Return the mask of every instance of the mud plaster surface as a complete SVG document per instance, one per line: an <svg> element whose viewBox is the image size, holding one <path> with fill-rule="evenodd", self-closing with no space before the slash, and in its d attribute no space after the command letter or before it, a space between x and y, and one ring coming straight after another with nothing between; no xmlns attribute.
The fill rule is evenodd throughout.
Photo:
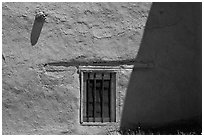
<svg viewBox="0 0 204 137"><path fill-rule="evenodd" d="M79 113L80 89L78 69L79 63L77 65L60 65L60 62L70 62L73 64L76 62L85 62L89 64L94 61L103 61L107 62L112 61L118 62L123 60L128 61L133 60L137 54L151 3L2 3L2 52L5 58L2 62L2 133L5 134L118 134L113 131L119 127L117 123L110 126L100 127L88 127L79 125ZM31 46L30 37L36 12L43 11L48 14L37 42L34 46ZM121 95L120 99L123 100L131 71L121 70L118 74L120 78L118 82L119 88ZM59 65L44 65L55 61Z"/></svg>

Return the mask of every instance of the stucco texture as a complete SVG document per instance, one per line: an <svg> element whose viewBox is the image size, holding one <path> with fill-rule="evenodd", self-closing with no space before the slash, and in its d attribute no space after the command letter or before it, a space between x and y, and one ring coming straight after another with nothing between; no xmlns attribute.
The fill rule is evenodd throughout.
<svg viewBox="0 0 204 137"><path fill-rule="evenodd" d="M79 121L80 113L80 86L78 69L80 65L99 65L102 61L104 66L105 64L119 66L122 64L130 63L136 56L140 45L145 25L151 5L151 3L28 3L2 3L2 133L5 134L118 134L114 132L119 128L120 123L116 123L109 126L82 126ZM122 107L123 101L131 72L132 71L122 70L118 74L118 88L120 93L121 105L117 107ZM47 15L45 20L37 20L36 14L43 12Z"/></svg>

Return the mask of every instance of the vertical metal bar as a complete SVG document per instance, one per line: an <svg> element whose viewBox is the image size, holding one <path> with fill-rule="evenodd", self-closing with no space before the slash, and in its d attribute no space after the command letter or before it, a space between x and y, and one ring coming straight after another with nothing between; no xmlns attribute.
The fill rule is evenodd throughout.
<svg viewBox="0 0 204 137"><path fill-rule="evenodd" d="M112 73L110 73L110 77L109 86L109 91L108 89L109 93L108 91L109 97L108 95L109 99L108 98L109 105L109 122L111 122L111 108L112 110L111 105L111 83L112 77Z"/></svg>
<svg viewBox="0 0 204 137"><path fill-rule="evenodd" d="M86 90L86 100L87 98L86 102L87 100L86 105L87 108L86 111L87 122L89 122L89 112L88 114L89 110L89 99L88 101L89 97L88 95L90 94L88 94L89 90L89 85L90 87L89 81L90 77L90 73L88 73L88 76Z"/></svg>
<svg viewBox="0 0 204 137"><path fill-rule="evenodd" d="M104 73L102 73L102 82L101 89L102 87L101 92L101 122L103 122L103 116L104 118L103 114L103 110L104 106L103 107L104 102L103 104L103 100L104 86Z"/></svg>
<svg viewBox="0 0 204 137"><path fill-rule="evenodd" d="M95 122L95 99L96 85L96 73L94 73L94 84L93 89L94 87L93 92L93 122Z"/></svg>

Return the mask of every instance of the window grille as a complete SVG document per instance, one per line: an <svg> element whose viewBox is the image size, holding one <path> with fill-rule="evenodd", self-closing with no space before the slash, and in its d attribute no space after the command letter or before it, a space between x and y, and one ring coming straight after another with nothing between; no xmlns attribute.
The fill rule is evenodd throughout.
<svg viewBox="0 0 204 137"><path fill-rule="evenodd" d="M116 73L112 72L83 72L83 122L116 122L116 112L115 114L116 108L116 103L115 98L116 100L115 89L116 89L115 85L116 77Z"/></svg>

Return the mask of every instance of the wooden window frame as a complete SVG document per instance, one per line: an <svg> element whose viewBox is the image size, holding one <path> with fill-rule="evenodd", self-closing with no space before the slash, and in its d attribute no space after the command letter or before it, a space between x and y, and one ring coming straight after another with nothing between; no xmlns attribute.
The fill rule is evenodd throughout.
<svg viewBox="0 0 204 137"><path fill-rule="evenodd" d="M117 73L119 69L119 67L101 66L80 66L79 71L80 69L80 86L81 84L80 91L80 123L83 125L105 125L118 122L119 117L120 113L120 110L118 106L117 106L119 103L117 98L118 98L117 85ZM111 82L111 115L112 113L111 118L114 121L105 122L99 121L101 120L96 120L96 122L87 122L83 120L83 118L85 114L86 111L83 109L87 108L83 106L86 105L86 97L85 99L86 91L86 86L84 83L84 73L109 73L113 74L113 76Z"/></svg>

